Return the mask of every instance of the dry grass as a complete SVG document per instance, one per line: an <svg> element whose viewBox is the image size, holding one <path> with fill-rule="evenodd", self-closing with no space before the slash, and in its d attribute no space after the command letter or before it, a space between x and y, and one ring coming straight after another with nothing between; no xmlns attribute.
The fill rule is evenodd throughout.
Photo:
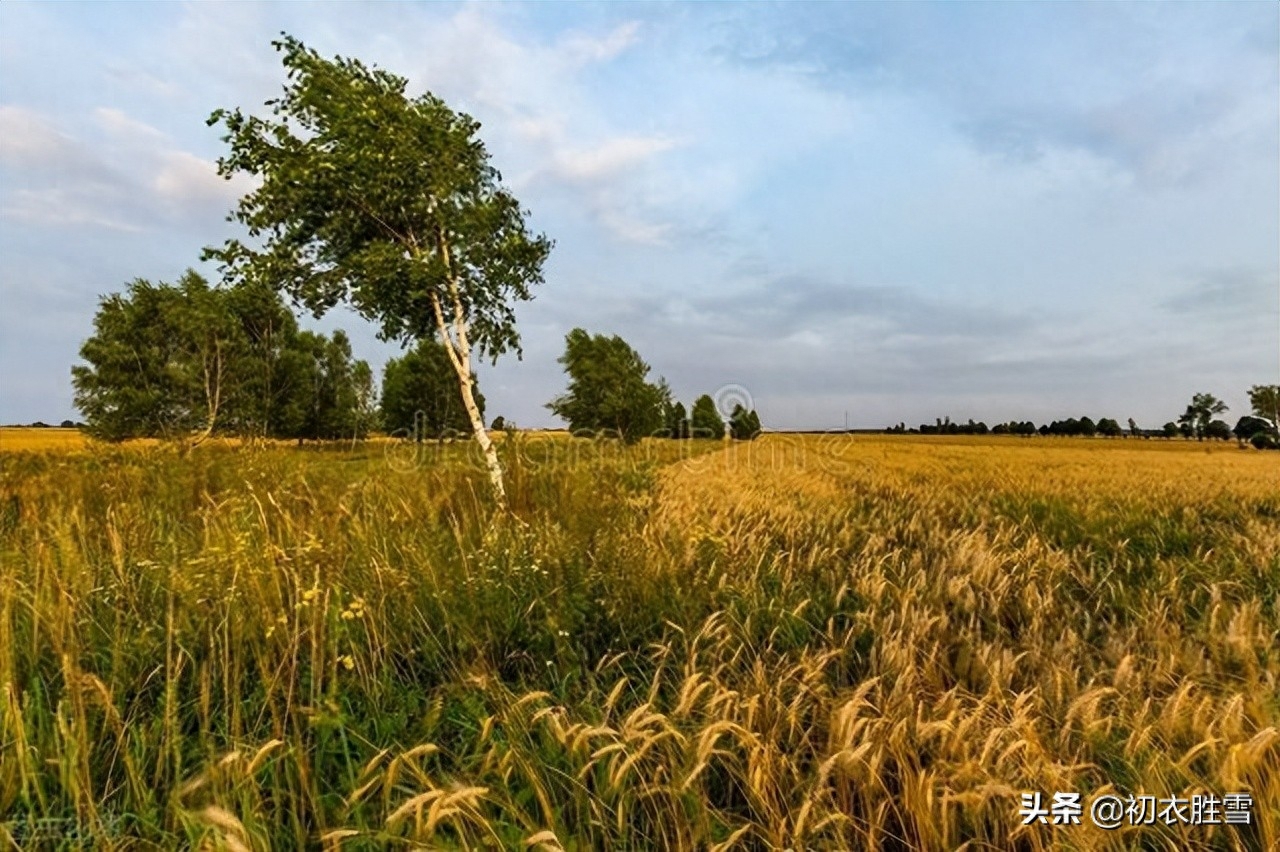
<svg viewBox="0 0 1280 852"><path fill-rule="evenodd" d="M0 809L16 837L53 823L96 847L387 848L1271 849L1280 844L1280 475L1274 455L1180 442L817 436L768 436L747 446L653 441L632 449L570 440L504 440L515 516L487 516L480 469L462 445L405 449L375 444L318 451L212 448L183 457L166 450L0 454ZM1249 791L1256 800L1252 827L1061 828L1019 825L1018 792L1113 790L1162 796Z"/></svg>
<svg viewBox="0 0 1280 852"><path fill-rule="evenodd" d="M52 427L46 428L16 427L0 427L0 452L45 451L69 451L82 450L88 447L90 441L80 429Z"/></svg>

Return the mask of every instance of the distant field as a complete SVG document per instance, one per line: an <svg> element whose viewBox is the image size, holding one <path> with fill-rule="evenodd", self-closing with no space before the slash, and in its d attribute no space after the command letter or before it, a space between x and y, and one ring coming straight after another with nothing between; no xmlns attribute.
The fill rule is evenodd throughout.
<svg viewBox="0 0 1280 852"><path fill-rule="evenodd" d="M53 427L47 428L0 427L0 452L81 449L87 447L87 440L83 432L78 429Z"/></svg>
<svg viewBox="0 0 1280 852"><path fill-rule="evenodd" d="M78 447L74 431L0 431L0 824L21 848L36 837L83 838L83 848L992 849L1272 849L1280 847L1280 454L1184 441L772 434L746 445L648 440L637 446L523 436L502 443L514 513L490 513L483 469L467 445L204 446L185 456L165 448ZM1149 825L1107 832L1091 826L1020 825L1020 792L1173 795L1246 792L1254 799L1250 826Z"/></svg>

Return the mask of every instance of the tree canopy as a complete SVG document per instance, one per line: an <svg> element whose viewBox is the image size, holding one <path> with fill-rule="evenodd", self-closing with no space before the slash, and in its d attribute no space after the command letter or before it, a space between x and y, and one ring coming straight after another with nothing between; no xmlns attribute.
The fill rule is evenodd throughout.
<svg viewBox="0 0 1280 852"><path fill-rule="evenodd" d="M566 335L566 351L559 359L569 377L569 386L566 392L546 405L555 415L567 421L572 432L611 433L629 442L660 433L663 428L670 394L663 382L651 383L646 380L651 368L631 346L618 336L592 335L578 327Z"/></svg>
<svg viewBox="0 0 1280 852"><path fill-rule="evenodd" d="M1178 422L1186 436L1202 439L1209 434L1211 424L1215 415L1228 411L1228 406L1211 394L1205 393L1196 393Z"/></svg>
<svg viewBox="0 0 1280 852"><path fill-rule="evenodd" d="M725 424L712 397L705 394L695 400L691 413L691 432L694 438L704 438L723 439L725 432Z"/></svg>
<svg viewBox="0 0 1280 852"><path fill-rule="evenodd" d="M143 436L199 441L216 432L256 437L319 438L354 437L367 429L372 392L372 372L364 362L354 361L347 336L340 330L329 336L296 328L298 323L276 293L248 283L234 288L216 288L192 270L172 284L135 280L123 292L103 297L94 321L94 334L83 343L81 355L86 363L72 368L76 404L85 417L88 433L111 441Z"/></svg>

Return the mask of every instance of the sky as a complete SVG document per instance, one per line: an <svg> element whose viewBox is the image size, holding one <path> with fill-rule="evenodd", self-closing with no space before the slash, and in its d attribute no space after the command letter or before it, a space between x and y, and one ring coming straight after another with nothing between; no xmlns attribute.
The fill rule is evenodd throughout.
<svg viewBox="0 0 1280 852"><path fill-rule="evenodd" d="M768 429L877 428L901 422L1111 417L1153 428L1178 416L1196 391L1217 394L1242 416L1251 384L1280 382L1280 5L1274 3L736 4L48 4L0 3L0 423L76 419L69 376L100 299L136 278L171 282L190 266L216 278L199 253L235 233L225 217L249 184L218 178L215 163L226 147L206 118L219 106L261 112L285 80L272 40L284 30L326 55L352 56L407 77L411 95L429 90L482 123L481 138L534 228L556 242L534 299L516 310L525 352L476 369L489 411L527 427L560 425L544 406L567 386L558 358L571 328L624 336L687 405L702 392L750 402ZM402 350L347 310L305 324L346 330L375 370Z"/></svg>

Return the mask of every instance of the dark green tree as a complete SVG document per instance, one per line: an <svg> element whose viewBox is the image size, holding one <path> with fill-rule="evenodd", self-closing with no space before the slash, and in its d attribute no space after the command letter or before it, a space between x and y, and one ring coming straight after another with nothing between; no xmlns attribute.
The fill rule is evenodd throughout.
<svg viewBox="0 0 1280 852"><path fill-rule="evenodd" d="M1230 440L1232 436L1232 431L1230 425L1225 421L1219 419L1215 419L1209 423L1205 430L1205 437L1220 440Z"/></svg>
<svg viewBox="0 0 1280 852"><path fill-rule="evenodd" d="M427 338L401 357L389 360L384 369L381 406L383 427L388 433L408 435L421 439L467 434L470 428L469 418L464 407L458 383L444 345L435 339ZM475 405L483 417L484 399L473 379ZM495 420L493 428L499 431L502 427Z"/></svg>
<svg viewBox="0 0 1280 852"><path fill-rule="evenodd" d="M1171 421L1164 424L1163 429L1164 436L1169 439L1177 437L1181 431L1179 425L1176 423Z"/></svg>
<svg viewBox="0 0 1280 852"><path fill-rule="evenodd" d="M572 432L609 433L630 442L660 433L664 425L664 415L670 398L664 382L651 383L646 380L650 368L633 348L618 336L591 335L581 328L575 328L566 337L566 351L559 359L570 380L566 393L548 403L547 408L567 422Z"/></svg>
<svg viewBox="0 0 1280 852"><path fill-rule="evenodd" d="M1096 428L1097 434L1107 437L1119 437L1123 435L1123 431L1119 424L1115 419L1109 418L1101 418L1098 422Z"/></svg>
<svg viewBox="0 0 1280 852"><path fill-rule="evenodd" d="M729 422L729 434L735 440L752 440L759 436L761 429L759 418L754 410L748 410L740 404L736 404L731 414Z"/></svg>
<svg viewBox="0 0 1280 852"><path fill-rule="evenodd" d="M348 58L325 59L296 39L286 36L273 44L282 54L288 78L282 96L269 102L268 118L219 109L210 116L209 124L222 124L230 151L217 164L223 177L246 174L260 179L258 187L243 197L232 216L260 246L256 249L235 238L209 252L235 280L255 279L274 282L318 315L344 301L379 326L382 337L411 343L435 336L444 344L473 435L485 455L496 498L505 504L502 469L474 398L472 352L495 359L508 350L520 351L513 304L530 298L552 244L543 236L530 234L517 199L504 188L478 133L479 123L429 93L407 98L406 79Z"/></svg>
<svg viewBox="0 0 1280 852"><path fill-rule="evenodd" d="M1265 419L1247 415L1240 418L1232 431L1237 438L1243 442L1251 441L1255 434L1270 434L1272 425Z"/></svg>
<svg viewBox="0 0 1280 852"><path fill-rule="evenodd" d="M696 438L704 438L723 439L725 432L725 424L711 396L704 394L695 401L690 418L692 436Z"/></svg>
<svg viewBox="0 0 1280 852"><path fill-rule="evenodd" d="M680 401L670 401L666 407L664 417L665 428L669 437L676 439L688 439L690 435L690 423L686 409Z"/></svg>

